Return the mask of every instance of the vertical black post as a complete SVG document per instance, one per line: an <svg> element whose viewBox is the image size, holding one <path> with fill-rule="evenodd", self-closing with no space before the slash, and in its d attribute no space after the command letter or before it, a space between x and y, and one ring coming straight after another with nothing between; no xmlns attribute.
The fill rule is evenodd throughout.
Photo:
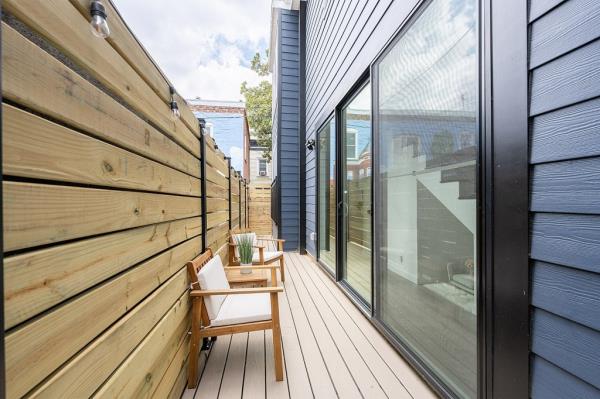
<svg viewBox="0 0 600 399"><path fill-rule="evenodd" d="M242 184L242 178L238 179L238 210L239 214L238 219L238 224L239 228L242 228L241 219L242 212L241 211L241 206L242 206L241 202L241 198L242 188L241 190ZM238 174L239 172L241 176L241 174L239 171Z"/></svg>
<svg viewBox="0 0 600 399"><path fill-rule="evenodd" d="M0 311L0 327L1 325L0 334L1 341L0 350L0 398L4 398L6 394L5 383L5 368L4 321L4 306L1 306ZM4 239L3 234L4 229L3 218L3 209L0 213L0 262L2 262L2 266L4 266L3 253L3 243ZM4 293L4 289L3 287L4 283L3 279L4 273L0 273L0 292ZM2 188L3 184L2 181L3 171L0 172L0 198L3 198L3 193ZM0 170L3 164L2 155L2 151L0 151ZM1 73L2 73L0 68L0 94L2 84ZM0 107L0 122L2 122L3 115ZM0 148L2 148L2 136L0 133ZM1 13L1 3L0 5L0 15ZM0 47L0 56L2 52Z"/></svg>
<svg viewBox="0 0 600 399"><path fill-rule="evenodd" d="M486 258L483 281L484 285L485 343L486 360L485 392L480 392L479 397L498 398L529 398L529 286L528 137L528 36L527 3L521 0L485 0L483 18L485 50L483 59L485 144L484 162L485 168L485 228Z"/></svg>
<svg viewBox="0 0 600 399"><path fill-rule="evenodd" d="M306 136L305 104L306 78L305 68L306 64L306 1L300 1L299 10L299 70L299 156L300 164L299 179L300 185L299 189L300 203L299 228L299 254L306 254L306 150L305 146Z"/></svg>
<svg viewBox="0 0 600 399"><path fill-rule="evenodd" d="M202 223L202 252L206 251L207 247L207 211L206 188L206 143L204 131L203 127L204 121L203 119L200 120L200 142L201 168L200 173L201 171L201 201Z"/></svg>
<svg viewBox="0 0 600 399"><path fill-rule="evenodd" d="M229 230L233 229L232 228L232 211L231 202L232 198L231 193L232 186L231 181L232 176L231 169L232 171L231 164L231 158L229 157L224 157L227 161L228 167L228 198L229 220Z"/></svg>

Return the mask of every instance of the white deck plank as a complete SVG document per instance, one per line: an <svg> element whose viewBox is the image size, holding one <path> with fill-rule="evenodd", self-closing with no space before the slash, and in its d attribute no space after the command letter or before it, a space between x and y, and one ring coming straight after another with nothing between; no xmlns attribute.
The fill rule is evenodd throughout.
<svg viewBox="0 0 600 399"><path fill-rule="evenodd" d="M215 398L286 399L353 397L374 398L378 397L427 399L437 397L419 376L375 328L364 315L310 257L293 253L286 253L286 272L285 292L279 295L284 363L284 382L276 382L273 367L272 331L256 332L219 337L204 365L205 369L194 396L194 390L184 390L183 398L211 399Z"/></svg>
<svg viewBox="0 0 600 399"><path fill-rule="evenodd" d="M303 255L304 262L303 265L307 268L307 272L317 276L322 283L322 290L327 290L335 299L343 310L362 332L363 336L368 337L369 341L387 365L407 389L413 398L438 398L435 394L416 372L398 353L385 339L332 280L324 274L309 256Z"/></svg>
<svg viewBox="0 0 600 399"><path fill-rule="evenodd" d="M246 351L248 339L248 333L241 333L232 335L229 351L227 357L226 364L219 394L219 399L237 399L241 398L244 379L244 375L246 360Z"/></svg>
<svg viewBox="0 0 600 399"><path fill-rule="evenodd" d="M296 292L292 278L286 278L285 288L287 298L294 321L303 355L307 365L307 369L313 392L315 397L328 399L337 397L338 395L331 380L330 373L326 366L322 356L314 334L307 317L303 309L299 298ZM286 254L286 263L289 264L289 254Z"/></svg>
<svg viewBox="0 0 600 399"><path fill-rule="evenodd" d="M284 359L288 376L287 379L291 399L301 399L313 397L312 388L307 372L307 367L301 347L295 324L287 297L287 292L279 295L280 303L280 319L284 352Z"/></svg>
<svg viewBox="0 0 600 399"><path fill-rule="evenodd" d="M229 348L232 336L220 336L214 343L209 357L197 388L195 398L198 399L209 399L218 398L220 388Z"/></svg>
<svg viewBox="0 0 600 399"><path fill-rule="evenodd" d="M289 393L287 383L288 378L285 367L285 360L284 363L284 381L275 381L274 360L272 334L272 330L265 330L265 343L266 355L265 359L266 369L266 398L281 399L289 398Z"/></svg>
<svg viewBox="0 0 600 399"><path fill-rule="evenodd" d="M318 312L322 320L326 321L325 325L334 343L348 368L362 395L367 398L383 398L387 397L374 373L365 362L361 354L352 341L348 333L337 319L335 314L314 285L307 273L307 268L301 266L302 258L294 254L290 258L293 266L289 268L296 281L301 280L300 283L307 291L311 301ZM401 385L400 389L394 393L394 397L401 398L411 398Z"/></svg>
<svg viewBox="0 0 600 399"><path fill-rule="evenodd" d="M410 397L410 395L402 383L401 379L396 375L375 348L367 337L341 305L317 274L323 274L323 272L314 267L307 266L302 269L307 278L307 283L312 284L312 290L322 297L322 301L327 304L331 311L331 316L335 318L341 325L343 329L359 352L362 358L378 381L383 389L389 397Z"/></svg>
<svg viewBox="0 0 600 399"><path fill-rule="evenodd" d="M246 359L244 383L243 388L243 398L247 399L264 398L265 396L265 376L265 335L264 331L255 331L249 333Z"/></svg>
<svg viewBox="0 0 600 399"><path fill-rule="evenodd" d="M297 254L289 254L287 264L290 278L293 282L295 289L314 335L318 346L339 396L342 398L362 398L361 392L351 373L326 325L314 303L312 302L295 264L292 260Z"/></svg>

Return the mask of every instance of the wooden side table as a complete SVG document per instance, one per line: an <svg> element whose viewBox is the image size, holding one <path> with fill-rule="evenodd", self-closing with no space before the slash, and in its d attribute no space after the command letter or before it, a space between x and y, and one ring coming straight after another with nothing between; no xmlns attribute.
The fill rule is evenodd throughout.
<svg viewBox="0 0 600 399"><path fill-rule="evenodd" d="M264 269L260 270L253 270L252 273L247 274L243 274L238 270L226 269L226 275L228 280L231 285L235 285L237 287L267 287L268 283L269 275L268 270Z"/></svg>

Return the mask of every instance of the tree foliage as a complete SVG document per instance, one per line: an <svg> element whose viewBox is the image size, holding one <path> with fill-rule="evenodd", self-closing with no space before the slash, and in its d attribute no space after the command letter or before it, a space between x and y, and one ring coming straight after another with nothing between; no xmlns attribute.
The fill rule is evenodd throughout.
<svg viewBox="0 0 600 399"><path fill-rule="evenodd" d="M256 86L249 86L245 80L242 84L240 91L245 98L247 115L249 126L253 131L259 145L268 149L262 154L266 159L271 160L271 150L272 122L271 118L272 110L272 86L269 81L263 80ZM259 76L269 76L268 63L268 51L267 49L265 59L257 52L251 61L251 69L256 72Z"/></svg>

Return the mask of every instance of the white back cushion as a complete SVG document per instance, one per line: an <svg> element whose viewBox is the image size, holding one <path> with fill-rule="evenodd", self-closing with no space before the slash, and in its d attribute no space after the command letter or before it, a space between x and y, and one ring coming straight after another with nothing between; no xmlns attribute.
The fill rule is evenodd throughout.
<svg viewBox="0 0 600 399"><path fill-rule="evenodd" d="M222 263L220 256L217 255L211 259L208 263L199 270L198 274L198 279L201 289L204 290L229 289L230 288ZM226 295L212 295L204 297L205 303L210 320L215 320L222 305L226 298Z"/></svg>

